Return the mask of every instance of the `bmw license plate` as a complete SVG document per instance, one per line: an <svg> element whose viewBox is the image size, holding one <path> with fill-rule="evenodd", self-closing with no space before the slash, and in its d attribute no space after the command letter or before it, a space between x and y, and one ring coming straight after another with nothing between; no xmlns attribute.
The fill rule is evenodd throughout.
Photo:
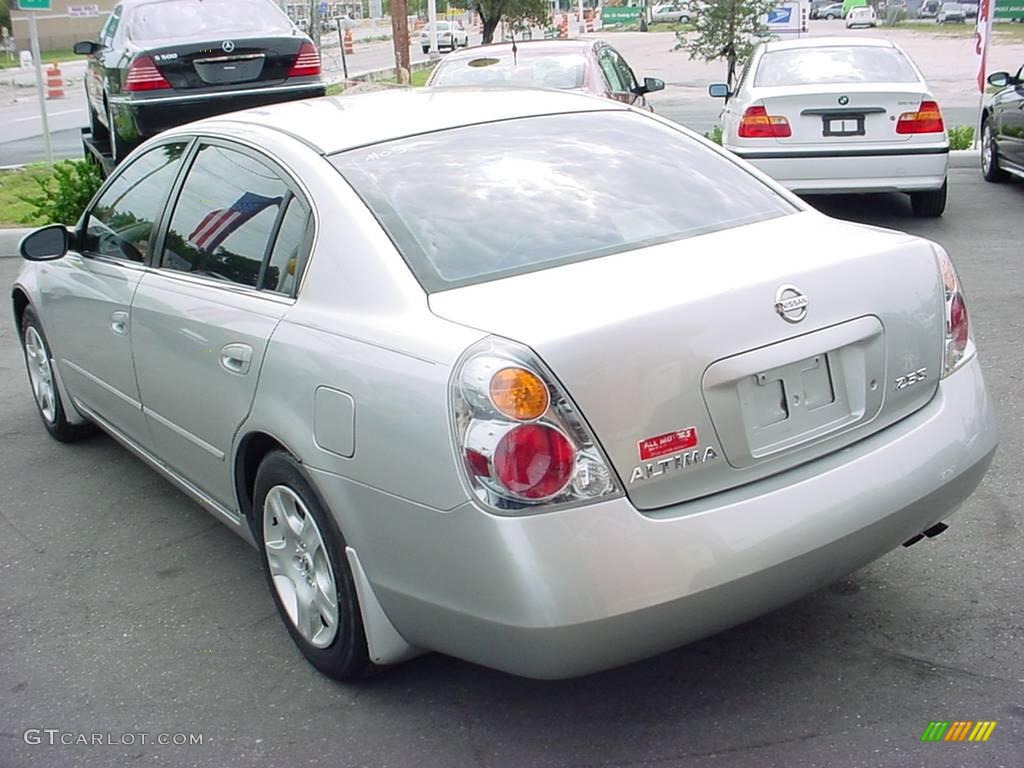
<svg viewBox="0 0 1024 768"><path fill-rule="evenodd" d="M827 137L832 136L861 136L865 135L865 119L863 115L843 115L839 116L829 116L823 118L823 135Z"/></svg>

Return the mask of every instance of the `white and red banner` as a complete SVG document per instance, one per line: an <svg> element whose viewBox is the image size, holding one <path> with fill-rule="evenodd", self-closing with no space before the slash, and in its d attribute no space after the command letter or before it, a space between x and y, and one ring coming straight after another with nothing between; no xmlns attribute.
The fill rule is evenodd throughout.
<svg viewBox="0 0 1024 768"><path fill-rule="evenodd" d="M976 31L975 36L975 48L977 63L977 81L979 92L984 93L986 87L987 63L987 56L991 39L993 15L995 0L979 0Z"/></svg>

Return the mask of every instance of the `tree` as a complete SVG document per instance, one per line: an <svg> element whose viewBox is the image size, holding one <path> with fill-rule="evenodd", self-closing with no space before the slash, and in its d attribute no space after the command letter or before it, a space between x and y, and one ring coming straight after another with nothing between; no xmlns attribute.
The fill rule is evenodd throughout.
<svg viewBox="0 0 1024 768"><path fill-rule="evenodd" d="M545 26L548 21L548 0L473 0L471 7L479 16L483 25L482 36L482 43L487 44L493 42L494 32L503 17L515 22L525 22L532 25Z"/></svg>
<svg viewBox="0 0 1024 768"><path fill-rule="evenodd" d="M727 63L727 83L731 91L735 85L737 64L748 60L757 43L770 36L766 21L768 12L777 6L775 0L705 0L693 22L696 31L691 35L678 31L676 49L684 49L692 59L699 58L709 62L724 58Z"/></svg>

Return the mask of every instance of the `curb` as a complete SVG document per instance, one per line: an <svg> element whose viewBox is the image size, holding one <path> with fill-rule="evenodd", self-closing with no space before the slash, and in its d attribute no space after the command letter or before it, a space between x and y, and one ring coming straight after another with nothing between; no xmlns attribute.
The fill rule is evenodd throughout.
<svg viewBox="0 0 1024 768"><path fill-rule="evenodd" d="M980 169L980 150L969 149L971 150L952 150L949 154L949 168L971 168Z"/></svg>
<svg viewBox="0 0 1024 768"><path fill-rule="evenodd" d="M0 228L0 259L7 258L19 258L18 245L22 237L33 230L35 228Z"/></svg>

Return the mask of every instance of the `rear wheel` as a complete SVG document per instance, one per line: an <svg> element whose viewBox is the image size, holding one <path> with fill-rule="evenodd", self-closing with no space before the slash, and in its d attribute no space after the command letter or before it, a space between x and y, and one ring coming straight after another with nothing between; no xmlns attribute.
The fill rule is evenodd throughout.
<svg viewBox="0 0 1024 768"><path fill-rule="evenodd" d="M914 216L921 218L933 218L940 217L945 210L947 198L948 181L944 181L943 185L938 190L928 190L909 193Z"/></svg>
<svg viewBox="0 0 1024 768"><path fill-rule="evenodd" d="M291 637L308 661L325 675L337 679L356 679L364 677L377 668L370 660L353 578L345 552L345 542L332 517L322 504L300 465L290 454L276 450L265 458L258 469L254 492L254 532L259 543L264 572L275 603Z"/></svg>
<svg viewBox="0 0 1024 768"><path fill-rule="evenodd" d="M982 124L982 135L981 160L983 176L986 181L997 183L1007 180L1008 173L999 166L997 146L993 138L989 120L986 118Z"/></svg>

